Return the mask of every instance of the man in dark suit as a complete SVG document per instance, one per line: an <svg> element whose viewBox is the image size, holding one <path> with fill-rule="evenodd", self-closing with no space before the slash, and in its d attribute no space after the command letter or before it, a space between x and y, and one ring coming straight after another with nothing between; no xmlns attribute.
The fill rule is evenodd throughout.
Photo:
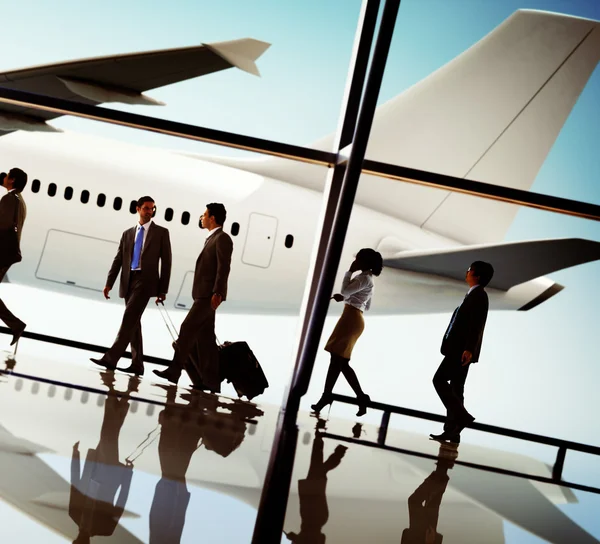
<svg viewBox="0 0 600 544"><path fill-rule="evenodd" d="M27 211L25 203L21 194L27 183L27 174L22 170L18 168L12 168L7 174L3 173L0 176L2 184L6 189L7 193L0 201L0 230L4 231L14 229L16 223L17 231L17 237L20 242L23 225L25 221ZM13 334L11 346L17 342L25 329L26 324L18 318L9 310L0 298L0 318L11 330ZM3 280L11 265L0 267L0 282Z"/></svg>
<svg viewBox="0 0 600 544"><path fill-rule="evenodd" d="M201 226L209 231L204 247L197 259L192 291L193 305L181 326L179 337L174 345L175 350L174 357L169 367L163 371L154 370L155 374L176 384L192 350L197 344L199 355L199 368L188 372L195 386L216 393L220 391L219 360L214 329L215 325L215 313L220 304L226 300L228 279L233 245L231 238L222 228L226 218L226 209L221 203L210 203L201 218ZM198 384L198 375L203 382Z"/></svg>
<svg viewBox="0 0 600 544"><path fill-rule="evenodd" d="M485 288L492 278L494 271L491 264L481 261L475 261L466 272L466 281L469 286L469 290L462 303L454 312L443 339L441 349L444 358L433 378L434 386L447 411L447 418L443 433L438 435L430 434L432 439L460 443L460 433L464 427L476 419L464 408L464 387L468 372L469 365L478 362L489 305Z"/></svg>
<svg viewBox="0 0 600 544"><path fill-rule="evenodd" d="M95 363L111 370L115 369L118 361L125 351L128 344L131 344L132 365L120 370L139 376L144 374L141 318L150 298L156 296L156 304L165 300L170 280L172 256L168 229L153 223L152 218L155 208L154 200L147 195L138 200L136 209L139 215L139 221L137 225L125 231L122 235L117 253L109 272L103 294L107 300L120 271L119 297L125 298L126 305L120 329L113 345L101 359L90 359Z"/></svg>

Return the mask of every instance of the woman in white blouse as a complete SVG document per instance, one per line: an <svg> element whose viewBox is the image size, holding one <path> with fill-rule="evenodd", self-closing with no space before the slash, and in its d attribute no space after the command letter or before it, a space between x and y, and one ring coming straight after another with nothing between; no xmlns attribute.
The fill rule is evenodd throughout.
<svg viewBox="0 0 600 544"><path fill-rule="evenodd" d="M369 311L374 288L373 276L379 276L383 267L382 257L380 253L370 248L364 248L359 251L349 270L345 273L342 283L341 294L335 294L332 298L338 302L345 302L343 312L334 329L324 349L331 353L331 360L325 383L324 391L320 400L310 407L316 412L320 412L324 407L332 402L332 390L341 372L355 393L359 402L358 416L364 415L366 411L366 405L370 399L362 390L354 370L350 367L349 363L354 345L364 330L363 311ZM360 271L353 279L353 273Z"/></svg>

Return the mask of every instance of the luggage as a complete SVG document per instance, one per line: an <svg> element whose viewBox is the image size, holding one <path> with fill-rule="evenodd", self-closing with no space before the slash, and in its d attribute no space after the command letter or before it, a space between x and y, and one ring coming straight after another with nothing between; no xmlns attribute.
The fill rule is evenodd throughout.
<svg viewBox="0 0 600 544"><path fill-rule="evenodd" d="M263 393L269 384L259 363L246 342L240 341L235 343L225 342L220 348L220 364L221 376L233 385L239 397L245 396L249 400Z"/></svg>
<svg viewBox="0 0 600 544"><path fill-rule="evenodd" d="M241 341L237 342L226 342L219 346L219 368L221 382L225 380L233 385L239 397L245 396L249 400L263 393L269 385L261 366L246 342ZM191 379L201 381L198 361L199 353L195 346L190 355L186 368ZM162 302L158 308L175 344L177 334L176 329ZM194 378L190 372L196 375Z"/></svg>

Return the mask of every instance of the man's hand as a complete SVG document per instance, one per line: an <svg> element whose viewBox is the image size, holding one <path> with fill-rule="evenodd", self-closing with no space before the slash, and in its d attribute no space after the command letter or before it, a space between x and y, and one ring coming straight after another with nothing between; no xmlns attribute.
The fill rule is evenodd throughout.
<svg viewBox="0 0 600 544"><path fill-rule="evenodd" d="M466 350L465 350L462 355L461 359L462 363L462 366L464 366L468 365L471 361L472 357L472 353L470 351Z"/></svg>
<svg viewBox="0 0 600 544"><path fill-rule="evenodd" d="M110 287L106 286L105 286L103 290L103 294L105 298L105 299L109 299L109 293L111 289Z"/></svg>
<svg viewBox="0 0 600 544"><path fill-rule="evenodd" d="M220 294L216 293L212 295L211 302L211 307L213 311L216 311L222 301L222 297Z"/></svg>
<svg viewBox="0 0 600 544"><path fill-rule="evenodd" d="M166 298L166 294L159 294L155 302L157 306L159 303L163 303Z"/></svg>
<svg viewBox="0 0 600 544"><path fill-rule="evenodd" d="M343 295L339 294L334 294L331 298L337 302L342 302L344 299Z"/></svg>
<svg viewBox="0 0 600 544"><path fill-rule="evenodd" d="M355 272L359 270L360 270L360 264L358 260L356 258L352 263L349 269L350 272Z"/></svg>

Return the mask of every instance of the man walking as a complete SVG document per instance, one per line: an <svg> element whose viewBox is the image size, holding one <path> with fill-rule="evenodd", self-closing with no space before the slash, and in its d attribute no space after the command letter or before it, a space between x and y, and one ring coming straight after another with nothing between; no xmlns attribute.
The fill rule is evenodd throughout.
<svg viewBox="0 0 600 544"><path fill-rule="evenodd" d="M460 442L460 433L464 427L476 419L464 408L464 387L470 364L478 362L489 305L485 288L492 278L494 271L491 264L481 261L476 261L467 270L465 279L470 288L462 303L454 312L443 339L441 349L444 358L433 378L434 386L447 411L447 418L444 428L444 432L438 435L430 434L431 438L440 441Z"/></svg>
<svg viewBox="0 0 600 544"><path fill-rule="evenodd" d="M136 208L140 219L137 225L125 231L122 235L117 253L109 272L106 284L103 291L105 298L109 299L109 293L121 271L119 296L125 299L126 306L121 325L114 343L101 359L90 359L95 363L112 371L130 343L131 345L132 364L128 367L119 370L139 376L144 375L141 318L150 298L156 296L156 304L165 300L170 280L172 256L168 229L160 226L152 221L155 205L154 200L147 195L138 200Z"/></svg>
<svg viewBox="0 0 600 544"><path fill-rule="evenodd" d="M7 173L0 174L1 184L8 192L0 201L0 230L3 236L10 236L9 231L16 229L17 246L13 247L9 244L3 248L3 252L9 251L10 255L5 253L0 256L2 262L0 266L0 282L3 280L10 267L21 260L20 245L21 234L27 211L25 203L21 194L27 183L27 174L19 168L13 168ZM27 325L13 314L0 298L0 319L11 329L13 336L10 346L17 343Z"/></svg>
<svg viewBox="0 0 600 544"><path fill-rule="evenodd" d="M173 360L168 368L163 371L153 370L155 374L176 384L192 350L196 345L199 356L199 369L187 370L195 386L216 393L220 392L219 360L214 329L215 325L215 313L220 304L226 300L228 279L230 268L233 245L231 238L222 228L226 218L226 208L220 203L210 203L201 218L201 227L210 230L202 250L197 260L192 291L193 305L181 326L179 337L174 344L175 351Z"/></svg>

